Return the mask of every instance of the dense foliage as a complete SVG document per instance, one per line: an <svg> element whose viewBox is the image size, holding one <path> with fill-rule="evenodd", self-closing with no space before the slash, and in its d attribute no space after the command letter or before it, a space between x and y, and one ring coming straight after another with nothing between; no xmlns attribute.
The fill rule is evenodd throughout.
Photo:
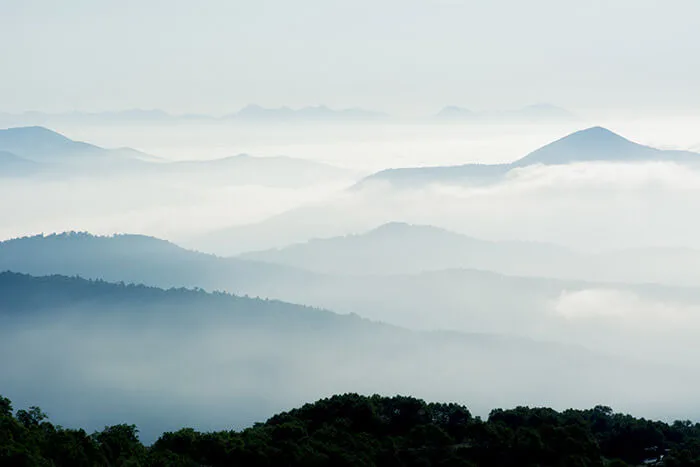
<svg viewBox="0 0 700 467"><path fill-rule="evenodd" d="M281 414L245 430L201 433L189 428L163 434L152 446L146 447L139 441L136 426L116 425L90 435L80 429L68 429L53 425L37 407L14 412L9 400L0 397L0 465L17 466L321 466L475 466L618 466L648 464L671 466L700 466L700 425L687 422L663 423L615 413L609 408L600 406L590 410L569 410L558 412L551 409L519 407L511 410L494 410L485 421L471 415L465 407L456 404L432 403L409 397L387 397L346 394L325 399Z"/></svg>

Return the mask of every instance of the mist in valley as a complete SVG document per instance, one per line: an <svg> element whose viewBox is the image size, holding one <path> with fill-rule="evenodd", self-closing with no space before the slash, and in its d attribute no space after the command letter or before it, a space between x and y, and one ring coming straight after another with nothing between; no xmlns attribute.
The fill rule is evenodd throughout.
<svg viewBox="0 0 700 467"><path fill-rule="evenodd" d="M0 40L14 44L7 61L17 73L0 74L0 378L0 393L19 407L40 406L60 425L96 430L119 423L135 423L145 444L187 425L203 431L247 428L276 414L337 393L408 395L432 401L458 402L485 419L492 408L526 406L582 409L602 405L652 419L700 421L700 350L696 344L700 324L700 102L694 92L700 68L689 47L698 38L692 1L660 22L661 7L577 6L574 14L556 2L539 1L525 9L512 3L506 17L498 7L456 1L431 4L380 2L371 11L316 2L308 16L281 2L273 9L213 2L213 11L192 11L180 1L157 45L149 24L162 13L147 1L140 7L144 24L133 24L118 7L66 5L65 15L43 0L31 1L45 8L0 5ZM86 68L86 37L94 37L101 52ZM45 44L55 40L64 62L58 62ZM654 42L647 32L660 27Z"/></svg>
<svg viewBox="0 0 700 467"><path fill-rule="evenodd" d="M691 349L699 327L700 294L697 281L700 225L691 213L700 208L700 171L692 165L669 161L576 161L560 165L537 164L509 169L501 179L475 183L438 180L405 185L368 178L370 166L347 155L345 168L314 157L300 158L269 152L216 160L204 146L185 162L157 153L158 160L110 172L70 163L30 175L7 177L2 185L4 242L0 244L0 269L40 276L56 274L169 288L192 287L308 305L359 318L370 332L339 324L331 330L229 322L231 316L195 302L178 308L112 303L109 295L88 306L78 300L17 319L13 303L4 304L3 369L9 377L3 391L17 401L41 404L66 424L95 427L127 419L140 425L144 439L154 439L162 431L189 424L205 430L227 426L244 427L275 412L336 393L409 393L429 400L458 400L485 415L491 407L523 404L586 407L599 403L667 419L695 413L699 409L693 399L699 355ZM468 129L477 141L463 140L460 163L485 162L471 157L476 145L527 147L532 144L531 124L522 127L489 125ZM381 169L394 168L405 142L388 141L360 154ZM331 125L338 132L379 134L381 123L350 127ZM462 124L425 125L426 132L461 134ZM299 124L283 131L306 139L314 125ZM434 141L434 153L444 158L449 149ZM555 133L560 127L542 125L537 134ZM120 131L109 127L89 130L101 135ZM171 126L172 134L183 135L182 126ZM325 137L320 144L344 146ZM76 229L90 234L59 234ZM231 155L251 148L230 148Z"/></svg>

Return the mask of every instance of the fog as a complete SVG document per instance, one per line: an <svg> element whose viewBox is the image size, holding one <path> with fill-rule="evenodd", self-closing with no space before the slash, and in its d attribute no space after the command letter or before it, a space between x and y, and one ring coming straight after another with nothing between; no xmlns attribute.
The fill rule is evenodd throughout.
<svg viewBox="0 0 700 467"><path fill-rule="evenodd" d="M157 177L129 178L120 177L100 180L80 178L57 179L38 182L4 181L0 187L0 214L3 218L0 234L4 239L41 232L59 232L73 230L84 230L100 234L120 232L140 232L166 238L181 238L199 234L210 229L224 228L234 224L263 221L266 217L316 201L319 196L329 196L346 187L347 183L340 181L322 182L314 186L297 188L251 185L193 184L186 175L160 181Z"/></svg>
<svg viewBox="0 0 700 467"><path fill-rule="evenodd" d="M359 192L342 192L328 200L315 203L267 220L256 225L224 230L187 244L218 253L231 254L282 246L315 238L362 232L385 222L397 221L438 226L484 239L538 241L566 245L579 249L592 250L644 247L700 247L699 222L691 213L697 209L700 198L698 170L660 162L640 164L622 164L594 163L559 166L530 167L512 171L504 182L484 187L433 185L417 190L395 190L382 183L372 184Z"/></svg>
<svg viewBox="0 0 700 467"><path fill-rule="evenodd" d="M308 239L360 232L391 220L437 225L486 239L522 239L553 242L588 248L631 246L626 242L633 237L638 246L693 246L698 238L686 224L690 222L677 200L693 203L695 174L676 167L621 167L589 166L529 168L512 173L509 182L484 189L434 186L424 191L398 194L384 191L349 195L343 190L367 175L386 168L510 162L551 141L592 124L601 124L637 142L663 148L686 149L699 145L696 130L699 120L691 116L631 118L600 117L561 123L480 124L457 122L317 123L256 123L88 124L81 125L58 123L51 127L74 140L85 141L107 148L131 147L166 160L209 160L245 154L258 158L281 156L326 164L346 170L329 177L322 174L306 179L279 167L271 184L253 180L255 169L245 174L249 181L213 171L198 175L183 169L180 174L114 173L96 183L94 176L17 181L4 179L0 189L1 238L33 233L82 229L97 233L133 232L165 237L219 253L232 254L278 246ZM256 224L296 208L308 209L309 215L287 215L283 228L270 227L279 238L267 243L265 229L253 229L251 235L261 241L216 249L214 242L197 242L197 237L228 227ZM327 218L323 209L342 212L343 219ZM581 231L597 236L587 241ZM656 231L647 233L648 224L653 224ZM308 227L297 233L299 223ZM606 206L597 206L603 196ZM19 199L23 209L16 209Z"/></svg>
<svg viewBox="0 0 700 467"><path fill-rule="evenodd" d="M510 169L499 179L476 183L440 181L402 185L366 176L391 168L510 163L555 140L592 125L590 115L572 122L483 123L393 119L386 122L349 122L97 124L57 123L49 128L73 140L96 144L89 157L114 154L106 149L128 147L158 158L89 167L78 156L63 164L54 145L31 153L42 169L28 175L4 173L0 187L0 238L5 240L42 233L84 231L94 235L141 234L168 240L191 251L143 237L44 236L0 243L0 269L40 276L57 274L169 288L198 287L328 309L340 315L305 314L285 303L281 321L244 321L206 301L121 302L91 282L64 303L16 305L28 296L59 300L61 287L42 293L13 286L0 299L0 394L12 398L16 406L41 405L58 423L95 429L120 422L138 423L147 442L161 432L189 424L200 429L240 428L317 398L343 392L407 394L432 400L462 402L482 416L495 406L542 405L560 408L608 405L648 417L694 419L700 416L697 394L700 356L693 345L700 323L700 168L674 160L573 161L556 165L535 164ZM633 141L663 149L698 150L696 118L623 118L605 115L594 121ZM265 307L251 300L238 307Z"/></svg>
<svg viewBox="0 0 700 467"><path fill-rule="evenodd" d="M449 400L468 404L476 414L485 416L491 408L524 404L562 407L591 407L600 403L662 419L700 414L696 399L697 372L610 356L576 347L509 338L472 335L422 335L398 329L374 329L369 325L323 326L323 334L297 327L284 328L267 324L242 324L222 313L200 313L197 319L151 305L146 317L103 305L99 316L94 308L76 307L16 320L3 319L0 343L4 393L19 405L39 404L62 423L100 430L105 424L124 422L139 424L144 442L152 442L160 432L186 425L202 429L242 428L277 412L335 393L353 391L362 393L411 394L431 400Z"/></svg>

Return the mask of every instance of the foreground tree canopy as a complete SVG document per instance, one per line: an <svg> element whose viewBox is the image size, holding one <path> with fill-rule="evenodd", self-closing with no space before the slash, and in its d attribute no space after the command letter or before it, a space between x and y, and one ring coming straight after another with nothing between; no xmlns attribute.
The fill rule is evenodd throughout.
<svg viewBox="0 0 700 467"><path fill-rule="evenodd" d="M519 407L511 410L493 410L486 421L472 416L467 408L458 404L429 403L410 397L388 397L347 394L332 397L280 414L243 431L198 432L190 428L164 434L149 448L139 441L137 428L132 425L115 425L90 435L81 429L69 429L53 425L38 407L14 411L10 400L0 397L0 465L15 466L391 466L619 466L631 465L700 466L700 425L681 420L670 424L615 413L608 407L599 406L589 410L568 410L561 412L546 408Z"/></svg>

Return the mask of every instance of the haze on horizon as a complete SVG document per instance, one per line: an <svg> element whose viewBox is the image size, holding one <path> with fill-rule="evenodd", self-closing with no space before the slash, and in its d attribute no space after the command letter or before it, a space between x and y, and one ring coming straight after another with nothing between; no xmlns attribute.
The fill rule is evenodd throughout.
<svg viewBox="0 0 700 467"><path fill-rule="evenodd" d="M317 398L343 392L403 394L463 403L482 416L492 408L525 405L587 408L602 403L643 417L700 419L700 352L695 344L700 325L700 58L694 49L700 41L700 3L694 0L532 1L393 0L341 2L315 0L205 1L0 1L0 43L4 44L0 91L0 369L0 393L24 405L39 404L60 423L92 429L115 423L138 423L146 440L186 424L203 429L237 429Z"/></svg>
<svg viewBox="0 0 700 467"><path fill-rule="evenodd" d="M155 0L118 2L69 0L58 3L48 0L0 2L0 39L6 71L0 75L0 111L98 111L134 108L159 108L174 113L226 114L252 103L270 107L326 104L337 109L359 107L401 115L431 115L447 104L478 110L505 110L545 101L576 111L604 110L697 112L700 102L697 85L700 80L700 62L694 46L700 41L696 20L700 15L700 4L693 0L678 0L663 3L653 0L590 1L553 0L477 2L468 0L327 2L323 0L238 2L215 0L197 3L176 0L164 5Z"/></svg>

